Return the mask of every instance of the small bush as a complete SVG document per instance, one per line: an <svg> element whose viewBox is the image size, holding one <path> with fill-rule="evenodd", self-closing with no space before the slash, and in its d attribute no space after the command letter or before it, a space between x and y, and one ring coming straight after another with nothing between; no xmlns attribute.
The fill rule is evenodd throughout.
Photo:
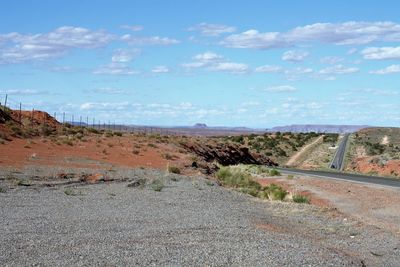
<svg viewBox="0 0 400 267"><path fill-rule="evenodd" d="M293 198L293 202L298 203L303 203L310 204L310 198L306 196L295 194L297 195L293 195L292 200Z"/></svg>
<svg viewBox="0 0 400 267"><path fill-rule="evenodd" d="M140 152L140 150L134 150L136 149L132 150L132 152L134 155L138 155Z"/></svg>
<svg viewBox="0 0 400 267"><path fill-rule="evenodd" d="M105 131L105 136L108 137L113 137L114 134L112 133L114 132L108 131L106 133Z"/></svg>
<svg viewBox="0 0 400 267"><path fill-rule="evenodd" d="M275 184L271 184L268 186L263 188L263 191L267 193L263 196L268 195L268 198L272 200L284 200L284 199L288 193L288 192L281 187L281 186Z"/></svg>
<svg viewBox="0 0 400 267"><path fill-rule="evenodd" d="M164 153L166 154L162 154L162 157L168 160L173 160L174 158L174 156L168 153Z"/></svg>
<svg viewBox="0 0 400 267"><path fill-rule="evenodd" d="M159 192L164 188L164 184L163 183L160 179L158 179L154 180L151 184L151 188L155 191Z"/></svg>
<svg viewBox="0 0 400 267"><path fill-rule="evenodd" d="M54 129L50 127L47 125L42 125L40 130L43 136L48 136L52 134L54 130Z"/></svg>
<svg viewBox="0 0 400 267"><path fill-rule="evenodd" d="M0 188L0 193L6 193L7 191L5 188L1 187Z"/></svg>
<svg viewBox="0 0 400 267"><path fill-rule="evenodd" d="M290 180L294 179L294 176L292 175L287 175L287 179Z"/></svg>
<svg viewBox="0 0 400 267"><path fill-rule="evenodd" d="M100 131L94 128L87 128L87 130L89 133L100 134Z"/></svg>
<svg viewBox="0 0 400 267"><path fill-rule="evenodd" d="M74 189L74 188L69 187L65 189L64 192L67 195L74 196L83 195L82 191Z"/></svg>
<svg viewBox="0 0 400 267"><path fill-rule="evenodd" d="M119 137L120 137L124 134L121 132L114 132L114 136L115 135Z"/></svg>
<svg viewBox="0 0 400 267"><path fill-rule="evenodd" d="M272 176L280 176L281 174L278 170L274 169L272 169L269 171L269 175Z"/></svg>
<svg viewBox="0 0 400 267"><path fill-rule="evenodd" d="M182 173L181 172L179 168L175 166L169 166L168 168L168 172L178 174Z"/></svg>

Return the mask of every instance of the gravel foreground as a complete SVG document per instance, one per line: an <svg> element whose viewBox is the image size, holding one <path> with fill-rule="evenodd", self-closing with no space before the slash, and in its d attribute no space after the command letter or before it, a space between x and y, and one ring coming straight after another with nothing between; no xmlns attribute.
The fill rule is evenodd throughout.
<svg viewBox="0 0 400 267"><path fill-rule="evenodd" d="M128 178L123 181L92 184L64 184L48 187L38 182L31 186L16 186L3 176L0 180L0 184L5 190L0 195L0 266L215 266L400 266L400 239L397 235L343 216L334 211L303 204L263 201L219 186L201 177L188 177L169 174L154 170L135 169L114 172L114 176ZM155 191L149 184L153 179L161 179L166 186L159 192ZM130 187L126 185L145 177L148 185L141 187Z"/></svg>

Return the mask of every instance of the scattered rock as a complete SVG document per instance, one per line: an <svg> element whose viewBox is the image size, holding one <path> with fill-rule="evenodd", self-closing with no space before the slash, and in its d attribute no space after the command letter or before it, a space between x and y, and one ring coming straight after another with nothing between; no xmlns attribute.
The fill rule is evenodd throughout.
<svg viewBox="0 0 400 267"><path fill-rule="evenodd" d="M146 179L142 178L141 178L139 179L138 179L128 184L127 187L141 187L145 185L146 183Z"/></svg>

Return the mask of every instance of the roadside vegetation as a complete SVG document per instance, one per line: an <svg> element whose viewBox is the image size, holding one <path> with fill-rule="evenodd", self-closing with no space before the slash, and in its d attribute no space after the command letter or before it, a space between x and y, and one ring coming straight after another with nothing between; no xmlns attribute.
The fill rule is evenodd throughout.
<svg viewBox="0 0 400 267"><path fill-rule="evenodd" d="M281 186L276 184L272 183L267 186L263 186L258 182L256 180L252 175L259 175L263 174L269 176L280 175L279 171L275 169L270 169L262 166L250 165L237 165L239 166L220 167L220 169L216 172L215 176L222 185L229 188L232 188L240 192L251 195L251 196L269 200L276 200L280 201L289 200L288 198L289 192ZM294 202L299 203L310 203L309 198L297 195L295 200L293 199Z"/></svg>

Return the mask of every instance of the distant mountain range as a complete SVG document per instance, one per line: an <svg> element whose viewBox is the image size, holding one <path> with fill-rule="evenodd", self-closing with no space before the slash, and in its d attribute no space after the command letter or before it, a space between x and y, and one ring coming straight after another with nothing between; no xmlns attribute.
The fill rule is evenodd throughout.
<svg viewBox="0 0 400 267"><path fill-rule="evenodd" d="M302 132L306 133L310 132L325 133L351 133L356 132L361 129L370 127L371 126L363 125L317 125L312 124L308 125L297 125L279 126L275 127L266 130L269 132Z"/></svg>

